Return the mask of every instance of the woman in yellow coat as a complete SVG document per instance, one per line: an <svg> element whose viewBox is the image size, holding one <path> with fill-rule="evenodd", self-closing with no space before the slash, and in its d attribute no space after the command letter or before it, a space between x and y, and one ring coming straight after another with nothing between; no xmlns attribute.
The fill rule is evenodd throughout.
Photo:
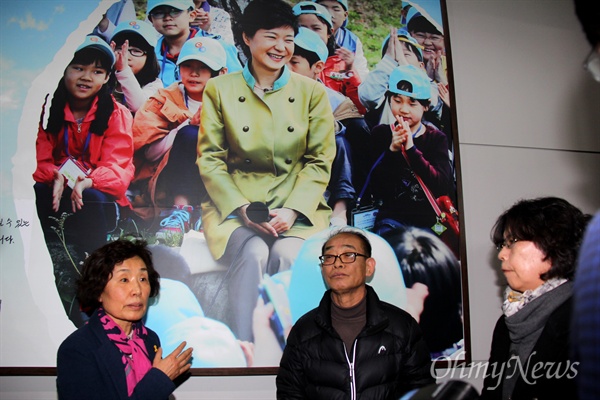
<svg viewBox="0 0 600 400"><path fill-rule="evenodd" d="M260 277L265 273L271 274L289 268L305 238L328 227L330 211L323 196L330 178L331 165L335 155L334 119L323 84L293 73L285 66L294 53L294 37L297 32L297 22L290 6L283 1L253 0L245 9L236 33L249 61L243 71L212 79L206 84L201 115L201 132L198 144L198 167L210 198L201 205L204 231L211 253L215 259L229 266L228 279L233 332L242 340L252 340L252 312L256 305ZM249 205L256 202L268 206L268 214L261 222L247 212Z"/></svg>

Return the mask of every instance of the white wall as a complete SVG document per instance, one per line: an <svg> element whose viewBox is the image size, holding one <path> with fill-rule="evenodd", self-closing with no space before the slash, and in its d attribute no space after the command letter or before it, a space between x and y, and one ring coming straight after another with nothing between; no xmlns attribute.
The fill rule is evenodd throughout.
<svg viewBox="0 0 600 400"><path fill-rule="evenodd" d="M489 231L496 217L505 209L521 198L549 195L564 197L588 213L600 208L599 173L600 165L600 88L580 67L589 49L574 14L571 0L447 0L456 92L463 187L469 287L472 352L474 361L487 360L492 329L500 313L500 294L503 283L497 272L494 250L489 240ZM275 391L274 375L251 377L194 377L175 392L176 399L273 399ZM54 377L0 377L0 396L3 400L24 399L55 399ZM472 381L479 387L482 381L473 377Z"/></svg>

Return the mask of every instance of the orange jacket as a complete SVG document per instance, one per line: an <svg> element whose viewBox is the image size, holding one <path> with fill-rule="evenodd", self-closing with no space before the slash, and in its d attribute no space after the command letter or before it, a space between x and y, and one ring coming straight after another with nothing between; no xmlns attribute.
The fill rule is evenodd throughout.
<svg viewBox="0 0 600 400"><path fill-rule="evenodd" d="M69 154L91 170L89 176L93 183L92 188L115 197L117 203L123 206L129 206L129 202L126 196L126 191L134 175L132 126L133 120L130 111L124 106L118 103L113 98L114 110L108 122L108 126L103 135L91 133L88 150L82 154L91 124L95 117L98 99L96 98L79 127L67 103L65 107L65 126L68 131L68 143ZM37 167L33 175L35 181L41 183L52 184L54 171L59 169L68 156L64 146L64 129L56 135L45 131L40 123L36 143L36 151Z"/></svg>
<svg viewBox="0 0 600 400"><path fill-rule="evenodd" d="M176 82L167 88L159 90L147 100L145 104L136 112L133 125L134 147L134 160L136 171L134 182L141 183L145 188L145 194L143 204L134 203L134 207L155 205L156 184L158 177L168 162L170 150L162 157L154 161L148 160L145 155L146 146L165 137L173 130L192 117L192 113L187 109L183 95L179 87L179 82ZM147 186L143 182L147 180Z"/></svg>

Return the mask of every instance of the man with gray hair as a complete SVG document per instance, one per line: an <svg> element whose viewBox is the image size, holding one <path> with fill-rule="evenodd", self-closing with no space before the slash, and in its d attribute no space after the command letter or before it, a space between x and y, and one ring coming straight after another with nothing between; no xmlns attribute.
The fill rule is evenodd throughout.
<svg viewBox="0 0 600 400"><path fill-rule="evenodd" d="M310 311L298 320L289 334L276 381L278 399L389 399L396 399L408 391L435 382L430 373L430 355L418 324L407 312L380 300L374 290L365 281L375 273L376 260L371 257L371 246L366 235L357 229L343 228L332 233L323 246L320 261L322 275L328 287L318 307Z"/></svg>

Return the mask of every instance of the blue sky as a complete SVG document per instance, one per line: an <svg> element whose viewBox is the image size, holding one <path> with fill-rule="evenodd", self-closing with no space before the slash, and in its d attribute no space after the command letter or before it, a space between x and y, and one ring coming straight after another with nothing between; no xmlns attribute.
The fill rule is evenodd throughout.
<svg viewBox="0 0 600 400"><path fill-rule="evenodd" d="M42 72L45 67L53 58L56 52L63 46L68 35L97 8L99 0L2 0L0 12L0 166L1 171L0 184L6 190L6 174L11 168L10 160L16 148L17 127L21 116L22 106L33 79ZM37 115L31 117L38 119Z"/></svg>

